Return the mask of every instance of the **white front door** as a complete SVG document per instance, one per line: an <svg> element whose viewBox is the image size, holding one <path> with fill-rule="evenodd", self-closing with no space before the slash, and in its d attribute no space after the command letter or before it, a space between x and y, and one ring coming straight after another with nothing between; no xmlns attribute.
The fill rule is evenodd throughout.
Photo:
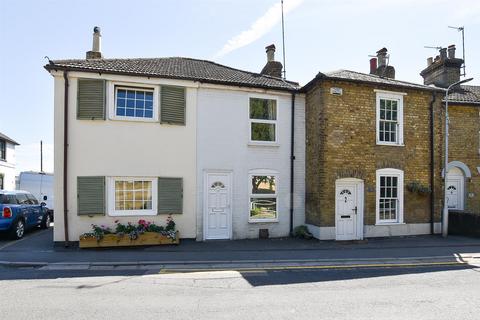
<svg viewBox="0 0 480 320"><path fill-rule="evenodd" d="M455 175L448 175L447 182L447 200L448 208L454 210L463 210L463 183L464 179L463 176Z"/></svg>
<svg viewBox="0 0 480 320"><path fill-rule="evenodd" d="M363 239L363 189L363 183L354 181L350 179L337 180L336 187L336 240L354 240Z"/></svg>
<svg viewBox="0 0 480 320"><path fill-rule="evenodd" d="M205 225L204 229L205 235L205 239L230 239L231 229L231 173L206 173L205 184L205 209L205 213L204 221Z"/></svg>

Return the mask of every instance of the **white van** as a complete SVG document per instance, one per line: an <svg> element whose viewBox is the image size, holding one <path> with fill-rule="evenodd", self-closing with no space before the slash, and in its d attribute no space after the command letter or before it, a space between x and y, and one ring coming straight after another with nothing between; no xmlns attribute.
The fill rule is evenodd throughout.
<svg viewBox="0 0 480 320"><path fill-rule="evenodd" d="M28 191L38 199L40 203L44 202L49 211L53 215L53 205L54 201L53 188L53 174L49 173L38 172L30 171L25 172L21 172L18 179L18 189Z"/></svg>

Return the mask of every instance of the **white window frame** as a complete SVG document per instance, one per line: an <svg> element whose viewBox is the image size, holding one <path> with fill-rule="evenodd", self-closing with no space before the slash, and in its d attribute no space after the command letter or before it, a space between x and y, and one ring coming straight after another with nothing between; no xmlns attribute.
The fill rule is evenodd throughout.
<svg viewBox="0 0 480 320"><path fill-rule="evenodd" d="M379 90L375 90L376 94L376 145L404 146L404 109L403 98L406 94L405 93L391 92ZM395 142L380 141L380 99L393 100L397 101L397 108L398 106L397 115L398 128L397 137L397 141Z"/></svg>
<svg viewBox="0 0 480 320"><path fill-rule="evenodd" d="M388 168L378 169L376 172L376 224L379 225L400 224L404 224L404 171L398 169ZM397 193L398 203L398 207L397 218L394 220L380 220L380 176L389 177L397 177L398 179Z"/></svg>
<svg viewBox="0 0 480 320"><path fill-rule="evenodd" d="M0 139L0 144L2 144L2 147L0 147L0 161L8 162L7 161L7 151L8 147L7 142L6 140ZM2 158L1 153L3 153L3 157Z"/></svg>
<svg viewBox="0 0 480 320"><path fill-rule="evenodd" d="M279 101L278 97L273 96L257 95L249 95L247 105L247 116L249 120L248 135L248 140L250 145L267 145L274 146L278 145L279 141L279 118L280 114L279 109ZM250 99L257 99L272 100L276 101L276 120L272 120L252 119L250 117ZM275 141L268 141L252 140L252 123L258 123L275 124Z"/></svg>
<svg viewBox="0 0 480 320"><path fill-rule="evenodd" d="M159 104L160 86L156 85L140 83L121 82L113 81L108 81L108 91L107 102L109 113L109 119L112 120L126 121L143 122L159 122ZM147 91L149 90L153 91L153 118L144 118L128 116L116 116L116 92L118 88L125 89L143 89Z"/></svg>
<svg viewBox="0 0 480 320"><path fill-rule="evenodd" d="M158 178L146 177L119 176L117 177L108 177L107 186L108 205L107 206L109 216L152 216L158 214L158 194L157 190ZM152 209L148 210L115 210L115 181L124 181L126 180L133 180L152 181Z"/></svg>
<svg viewBox="0 0 480 320"><path fill-rule="evenodd" d="M279 222L279 205L278 201L279 199L278 192L279 180L279 176L278 172L270 170L265 170L259 171L255 170L250 172L248 178L248 219L249 223L264 223ZM251 198L276 198L276 217L272 219L256 219L252 218L250 214ZM252 180L254 176L274 176L275 180L275 194L252 194Z"/></svg>

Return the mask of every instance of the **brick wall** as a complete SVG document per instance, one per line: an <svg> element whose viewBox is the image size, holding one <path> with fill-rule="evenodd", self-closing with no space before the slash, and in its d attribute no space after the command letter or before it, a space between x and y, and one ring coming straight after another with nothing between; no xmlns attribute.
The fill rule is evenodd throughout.
<svg viewBox="0 0 480 320"><path fill-rule="evenodd" d="M456 105L449 104L449 111L450 124L449 133L449 161L459 161L464 163L471 171L472 178L465 181L466 196L465 201L465 211L480 214L480 176L477 167L480 167L480 107L471 105Z"/></svg>
<svg viewBox="0 0 480 320"><path fill-rule="evenodd" d="M374 225L376 221L375 170L383 168L396 168L404 170L404 185L416 180L423 185L430 186L430 102L432 98L431 92L401 88L390 88L362 83L329 80L318 83L307 92L306 105L307 152L306 159L306 223L323 227L335 226L335 179L350 177L363 179L365 183L365 200L364 225ZM404 146L388 146L376 145L376 94L375 89L407 93L404 97ZM405 187L404 196L404 223L430 223L430 196L411 193ZM435 194L441 195L441 141L443 137L441 133L442 123L441 95L438 95L435 105ZM435 202L436 222L440 221L441 199L437 198ZM341 87L344 95L338 96L330 94L330 87Z"/></svg>

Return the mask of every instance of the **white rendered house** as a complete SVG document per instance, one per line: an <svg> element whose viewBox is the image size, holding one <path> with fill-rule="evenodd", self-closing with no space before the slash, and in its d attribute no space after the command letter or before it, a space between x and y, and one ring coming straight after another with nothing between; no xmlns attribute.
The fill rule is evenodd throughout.
<svg viewBox="0 0 480 320"><path fill-rule="evenodd" d="M100 32L97 27L94 32L94 49L87 53L87 59L50 61L45 67L54 78L55 138L55 224L54 241L77 241L80 234L89 231L91 224L113 226L115 220L134 222L143 219L162 224L171 213L182 237L200 240L257 238L261 229L267 229L270 237L287 236L295 225L304 224L304 162L305 156L304 95L296 93L299 84L283 80L278 72L282 66L273 58L274 46L267 47L268 62L261 74L231 68L209 61L186 58L123 59L103 59L100 50Z"/></svg>
<svg viewBox="0 0 480 320"><path fill-rule="evenodd" d="M16 141L1 133L0 134L0 190L15 190L15 166L16 162L15 157L15 146L19 145Z"/></svg>

